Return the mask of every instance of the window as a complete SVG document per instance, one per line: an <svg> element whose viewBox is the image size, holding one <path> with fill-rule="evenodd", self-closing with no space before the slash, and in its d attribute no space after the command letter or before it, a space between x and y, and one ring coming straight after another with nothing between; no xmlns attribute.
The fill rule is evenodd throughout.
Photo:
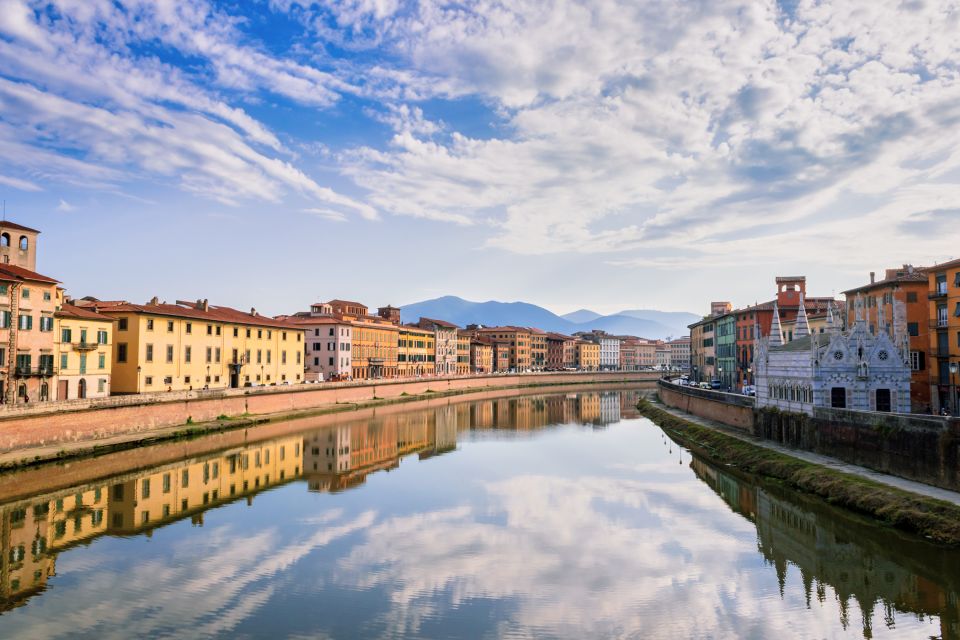
<svg viewBox="0 0 960 640"><path fill-rule="evenodd" d="M328 366L334 366L334 358L332 357L331 356L328 360Z"/></svg>
<svg viewBox="0 0 960 640"><path fill-rule="evenodd" d="M127 343L117 343L117 363L127 363Z"/></svg>
<svg viewBox="0 0 960 640"><path fill-rule="evenodd" d="M153 344L149 343L145 345L145 362L153 362L153 352L154 354Z"/></svg>
<svg viewBox="0 0 960 640"><path fill-rule="evenodd" d="M320 343L315 342L314 344L313 342L313 350L317 351L321 350L322 346L322 344Z"/></svg>
<svg viewBox="0 0 960 640"><path fill-rule="evenodd" d="M281 364L286 364L287 360L287 353L285 350L281 352Z"/></svg>
<svg viewBox="0 0 960 640"><path fill-rule="evenodd" d="M45 332L52 332L54 328L54 321L53 317L47 316L41 316L40 321L40 331Z"/></svg>
<svg viewBox="0 0 960 640"><path fill-rule="evenodd" d="M149 331L153 331L154 327L154 321L151 317L146 320L146 330Z"/></svg>
<svg viewBox="0 0 960 640"><path fill-rule="evenodd" d="M26 251L28 250L29 242L27 237L25 236L21 236L19 242L19 247L21 251Z"/></svg>
<svg viewBox="0 0 960 640"><path fill-rule="evenodd" d="M334 328L330 328L329 331L329 336L334 336L335 334L335 330Z"/></svg>
<svg viewBox="0 0 960 640"><path fill-rule="evenodd" d="M211 363L212 361L213 350L211 346L206 348L205 361L207 363Z"/></svg>
<svg viewBox="0 0 960 640"><path fill-rule="evenodd" d="M150 478L146 478L141 481L141 499L150 499Z"/></svg>
<svg viewBox="0 0 960 640"><path fill-rule="evenodd" d="M192 349L189 345L184 348L184 359L185 363L190 363L192 358Z"/></svg>
<svg viewBox="0 0 960 640"><path fill-rule="evenodd" d="M245 332L246 338L251 338L251 329L247 328Z"/></svg>
<svg viewBox="0 0 960 640"><path fill-rule="evenodd" d="M43 294L43 300L46 301L50 301L51 299L51 295L49 291L44 291Z"/></svg>
<svg viewBox="0 0 960 640"><path fill-rule="evenodd" d="M9 328L11 323L11 311L0 311L0 328Z"/></svg>
<svg viewBox="0 0 960 640"><path fill-rule="evenodd" d="M907 292L906 295L906 302L909 303L915 303L918 301L918 297L917 292Z"/></svg>
<svg viewBox="0 0 960 640"><path fill-rule="evenodd" d="M68 343L72 341L72 333L71 329L67 328L62 328L61 335L61 342Z"/></svg>
<svg viewBox="0 0 960 640"><path fill-rule="evenodd" d="M171 385L173 381L173 377L171 376L167 376L163 378L163 383L167 385Z"/></svg>
<svg viewBox="0 0 960 640"><path fill-rule="evenodd" d="M192 334L192 323L188 322L186 323L185 324L185 333L190 334Z"/></svg>
<svg viewBox="0 0 960 640"><path fill-rule="evenodd" d="M257 361L256 359L257 364L261 364L262 362L262 350L259 350L258 348L257 353Z"/></svg>
<svg viewBox="0 0 960 640"><path fill-rule="evenodd" d="M267 356L266 361L267 365L272 363L272 352L271 350L267 350L266 355Z"/></svg>
<svg viewBox="0 0 960 640"><path fill-rule="evenodd" d="M188 488L189 484L189 470L185 468L182 472L181 484L181 488Z"/></svg>
<svg viewBox="0 0 960 640"><path fill-rule="evenodd" d="M98 330L97 335L97 340L98 344L105 345L108 343L108 332L105 330Z"/></svg>
<svg viewBox="0 0 960 640"><path fill-rule="evenodd" d="M99 379L98 380L98 393L105 393L106 389L106 379L102 378L101 378Z"/></svg>
<svg viewBox="0 0 960 640"><path fill-rule="evenodd" d="M258 339L262 339L262 334L263 334L262 330L258 329L257 332L257 337Z"/></svg>
<svg viewBox="0 0 960 640"><path fill-rule="evenodd" d="M171 364L174 360L174 345L166 345L166 362Z"/></svg>
<svg viewBox="0 0 960 640"><path fill-rule="evenodd" d="M221 328L220 326L216 326L215 330L215 334L218 336L222 335L221 334Z"/></svg>
<svg viewBox="0 0 960 640"><path fill-rule="evenodd" d="M212 325L206 325L207 335L212 335L213 327Z"/></svg>
<svg viewBox="0 0 960 640"><path fill-rule="evenodd" d="M102 353L101 353L99 354L98 355L98 368L102 370L106 368L106 354Z"/></svg>
<svg viewBox="0 0 960 640"><path fill-rule="evenodd" d="M24 287L23 289L22 287L22 298L27 299L29 299L30 295L30 291L28 288Z"/></svg>
<svg viewBox="0 0 960 640"><path fill-rule="evenodd" d="M163 493L169 493L171 490L171 473L165 473L162 478L162 489Z"/></svg>
<svg viewBox="0 0 960 640"><path fill-rule="evenodd" d="M172 321L168 321L167 324L167 331L171 333L174 331L174 322Z"/></svg>
<svg viewBox="0 0 960 640"><path fill-rule="evenodd" d="M126 318L120 318L118 321L118 330L121 331L127 331L128 327L128 319Z"/></svg>
<svg viewBox="0 0 960 640"><path fill-rule="evenodd" d="M233 337L238 337L239 333L239 331L237 327L234 327L233 330Z"/></svg>
<svg viewBox="0 0 960 640"><path fill-rule="evenodd" d="M65 370L68 369L68 354L61 354L60 366L61 370Z"/></svg>
<svg viewBox="0 0 960 640"><path fill-rule="evenodd" d="M19 317L18 328L21 330L31 330L33 325L32 316L28 315L20 315Z"/></svg>
<svg viewBox="0 0 960 640"><path fill-rule="evenodd" d="M153 382L153 377L151 376L146 376L144 382L145 386L152 386Z"/></svg>
<svg viewBox="0 0 960 640"><path fill-rule="evenodd" d="M221 360L221 348L216 346L215 351L215 362L220 364Z"/></svg>

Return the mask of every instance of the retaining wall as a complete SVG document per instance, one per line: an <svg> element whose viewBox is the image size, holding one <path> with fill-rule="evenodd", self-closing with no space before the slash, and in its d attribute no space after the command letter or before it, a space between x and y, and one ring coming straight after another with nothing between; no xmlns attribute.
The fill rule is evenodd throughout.
<svg viewBox="0 0 960 640"><path fill-rule="evenodd" d="M84 401L76 407L51 407L43 405L0 413L0 453L67 442L93 441L113 436L139 433L165 427L216 420L219 416L263 415L319 409L339 404L420 395L429 392L449 392L506 388L521 386L547 386L567 384L596 384L653 382L658 375L650 372L598 372L594 373L550 373L438 378L360 383L346 383L248 389L176 392L172 394L148 394Z"/></svg>
<svg viewBox="0 0 960 640"><path fill-rule="evenodd" d="M720 422L752 433L754 424L753 408L754 404L753 398L740 395L677 385L661 379L658 383L658 393L661 400L667 405L700 417Z"/></svg>

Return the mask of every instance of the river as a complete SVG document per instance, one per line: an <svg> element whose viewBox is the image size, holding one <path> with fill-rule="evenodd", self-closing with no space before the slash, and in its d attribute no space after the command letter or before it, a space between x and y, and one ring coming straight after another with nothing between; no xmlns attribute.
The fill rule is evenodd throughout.
<svg viewBox="0 0 960 640"><path fill-rule="evenodd" d="M634 410L637 390L606 391L465 400L448 398L423 405L386 407L362 416L299 420L1 475L2 555L0 638L258 637L329 638L788 638L877 637L960 638L960 554L881 527L817 501L696 459Z"/></svg>

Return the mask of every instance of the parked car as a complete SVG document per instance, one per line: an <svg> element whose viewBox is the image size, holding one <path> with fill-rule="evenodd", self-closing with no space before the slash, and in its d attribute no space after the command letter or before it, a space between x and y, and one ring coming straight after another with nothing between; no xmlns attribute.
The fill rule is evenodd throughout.
<svg viewBox="0 0 960 640"><path fill-rule="evenodd" d="M700 382L697 386L702 389L707 389L707 390L711 389L711 384L707 382Z"/></svg>
<svg viewBox="0 0 960 640"><path fill-rule="evenodd" d="M709 386L710 388L714 390L718 390L722 388L722 382L719 380L715 379L710 381Z"/></svg>
<svg viewBox="0 0 960 640"><path fill-rule="evenodd" d="M743 394L749 396L756 396L756 387L753 385L745 385L743 388Z"/></svg>

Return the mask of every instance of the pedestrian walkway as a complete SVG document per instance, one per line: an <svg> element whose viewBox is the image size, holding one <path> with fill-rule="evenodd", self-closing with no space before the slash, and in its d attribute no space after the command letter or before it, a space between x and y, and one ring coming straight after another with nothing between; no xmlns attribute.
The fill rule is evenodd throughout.
<svg viewBox="0 0 960 640"><path fill-rule="evenodd" d="M779 443L758 438L719 422L699 417L665 405L653 397L647 399L661 409L675 416L696 424L719 431L734 438L789 456L841 472L865 478L883 485L951 503L960 506L960 493L887 474L849 463L827 456L807 451L787 447Z"/></svg>

